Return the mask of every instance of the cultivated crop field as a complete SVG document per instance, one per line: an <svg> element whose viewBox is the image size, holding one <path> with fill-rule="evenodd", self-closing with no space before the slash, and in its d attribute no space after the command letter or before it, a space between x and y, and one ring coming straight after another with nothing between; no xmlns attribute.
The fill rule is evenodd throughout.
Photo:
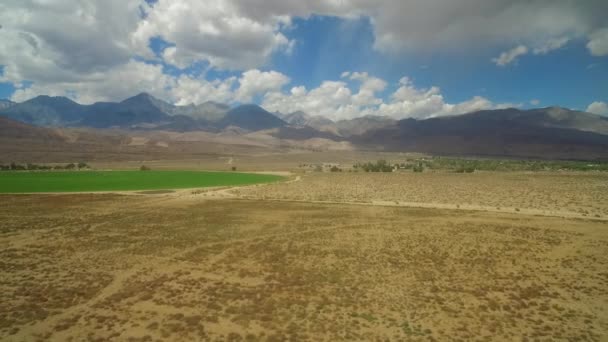
<svg viewBox="0 0 608 342"><path fill-rule="evenodd" d="M159 190L238 185L243 185L276 181L283 177L273 175L219 172L169 171L89 171L31 172L20 171L16 172L0 172L0 193L27 193L50 192L76 192L109 191L152 190Z"/></svg>
<svg viewBox="0 0 608 342"><path fill-rule="evenodd" d="M608 335L608 223L598 219L572 219L526 215L522 212L492 212L361 205L227 199L196 192L186 196L179 192L161 195L75 194L0 195L0 304L0 339L10 341L104 341L108 340L151 341L209 340L213 341L356 340L605 340ZM244 191L283 191L292 195L300 186L315 194L332 189L328 194L337 197L342 178L354 185L380 185L387 180L375 181L376 175L319 175L282 185L260 185ZM428 187L440 187L428 182L435 179L449 194L457 184L440 178L422 178ZM481 180L472 191L479 197L489 182ZM532 179L526 184L551 184L555 181ZM377 188L393 197L397 195L386 187ZM476 182L461 179L463 188ZM581 182L592 190L601 185ZM398 189L414 187L412 180Z"/></svg>

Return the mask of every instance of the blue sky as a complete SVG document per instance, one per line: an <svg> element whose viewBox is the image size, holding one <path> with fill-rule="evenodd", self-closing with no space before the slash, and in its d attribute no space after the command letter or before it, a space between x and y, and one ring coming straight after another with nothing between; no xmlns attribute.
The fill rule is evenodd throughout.
<svg viewBox="0 0 608 342"><path fill-rule="evenodd" d="M0 12L3 27L0 31L0 97L20 101L42 94L69 96L78 102L117 101L143 91L177 104L201 103L209 100L233 104L254 102L274 111L304 110L312 114L343 118L372 114L399 117L423 117L452 114L478 109L514 106L525 108L554 105L603 113L608 101L608 20L597 13L608 7L605 3L592 1L576 5L566 1L496 1L480 5L468 0L445 1L435 0L415 6L408 2L324 1L319 2L214 0L202 2L198 1L89 0L79 6L66 0L48 4L28 5L12 0ZM94 22L80 21L73 13L93 12ZM117 15L116 8L125 9Z"/></svg>
<svg viewBox="0 0 608 342"><path fill-rule="evenodd" d="M474 95L486 96L500 102L523 103L526 107L532 99L540 100L540 105L548 106L553 105L584 109L590 103L597 100L608 100L608 59L604 57L594 57L589 54L583 41L575 41L562 48L542 56L527 56L519 60L516 65L498 67L490 60L501 51L493 50L463 55L456 53L417 53L413 51L397 55L384 55L373 49L374 36L371 24L367 18L356 20L345 20L333 17L314 17L294 21L294 28L285 34L298 42L292 56L276 55L268 67L291 76L296 83L312 87L327 79L339 79L342 72L349 70L365 71L395 85L402 76L410 76L419 87L439 86L448 101L455 102L464 101Z"/></svg>

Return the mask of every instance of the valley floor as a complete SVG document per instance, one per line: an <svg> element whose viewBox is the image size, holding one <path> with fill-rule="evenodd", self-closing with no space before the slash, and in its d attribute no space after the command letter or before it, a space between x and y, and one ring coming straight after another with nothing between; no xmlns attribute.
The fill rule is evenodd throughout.
<svg viewBox="0 0 608 342"><path fill-rule="evenodd" d="M608 237L606 179L605 175L498 173L452 174L312 174L301 175L288 183L231 189L153 194L1 195L0 245L0 339L9 341L38 340L130 340L134 341L237 340L523 340L527 339L606 340L608 333ZM464 210L467 205L509 210L492 212ZM432 203L438 208L401 207L397 204ZM580 215L575 218L552 217L553 210ZM532 216L526 210L544 211L546 216Z"/></svg>

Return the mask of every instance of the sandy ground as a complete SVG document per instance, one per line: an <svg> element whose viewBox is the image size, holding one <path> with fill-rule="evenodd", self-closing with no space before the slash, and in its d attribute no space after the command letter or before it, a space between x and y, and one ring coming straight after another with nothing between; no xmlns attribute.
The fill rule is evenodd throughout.
<svg viewBox="0 0 608 342"><path fill-rule="evenodd" d="M283 201L297 201L323 203L344 203L428 208L472 210L515 213L520 214L608 220L608 174L600 173L576 173L480 172L472 174L462 174L443 172L419 174L409 172L405 173L372 174L368 173L309 173L301 177L301 182L287 182L230 190L231 197ZM226 191L222 191L219 196L226 195Z"/></svg>
<svg viewBox="0 0 608 342"><path fill-rule="evenodd" d="M604 221L603 178L535 174L471 175L471 179L440 175L415 178L411 175L294 175L288 183L237 188L190 190L150 194L0 195L0 245L0 339L8 341L96 341L115 340L152 341L210 340L215 341L352 340L606 340L608 331L608 224ZM572 218L529 215L528 210L549 210L555 203L539 208L547 193L559 198L572 191L571 182L583 190L570 194L562 211L583 215L577 209L595 208L597 214ZM340 178L369 191L357 190L357 202L337 203L348 198ZM496 209L490 199L515 204L520 211ZM526 176L527 197L509 198L523 189L517 185ZM460 187L468 187L475 196L459 197ZM471 211L465 206L485 206L496 211ZM285 197L272 198L277 191ZM440 187L444 193L431 194Z"/></svg>

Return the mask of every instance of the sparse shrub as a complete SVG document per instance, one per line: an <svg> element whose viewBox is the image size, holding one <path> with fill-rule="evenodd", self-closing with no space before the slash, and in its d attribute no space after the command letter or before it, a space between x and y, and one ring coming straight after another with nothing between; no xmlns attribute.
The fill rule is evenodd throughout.
<svg viewBox="0 0 608 342"><path fill-rule="evenodd" d="M455 172L460 173L471 173L475 172L475 167L471 166L461 166L455 170L457 171Z"/></svg>
<svg viewBox="0 0 608 342"><path fill-rule="evenodd" d="M341 169L334 165L334 167L333 165L330 169L331 172L340 172L343 170Z"/></svg>
<svg viewBox="0 0 608 342"><path fill-rule="evenodd" d="M79 169L90 168L90 167L87 163L83 162L79 162L77 166L78 168Z"/></svg>
<svg viewBox="0 0 608 342"><path fill-rule="evenodd" d="M412 172L420 173L424 171L424 165L423 167L422 163L418 163L417 165L413 166L412 170L414 171Z"/></svg>
<svg viewBox="0 0 608 342"><path fill-rule="evenodd" d="M12 164L6 165L0 164L0 171L16 171L31 170L29 171L36 170L52 170L53 168L52 166L35 164L33 163L28 163L24 165L19 164L15 163L10 163ZM63 169L63 166L60 166L55 169Z"/></svg>
<svg viewBox="0 0 608 342"><path fill-rule="evenodd" d="M392 166L385 160L379 160L375 163L370 162L361 164L359 163L354 166L355 170L360 168L366 172L392 172L393 170L393 166Z"/></svg>
<svg viewBox="0 0 608 342"><path fill-rule="evenodd" d="M237 167L236 166L232 166L231 169L232 171L236 171L237 169Z"/></svg>
<svg viewBox="0 0 608 342"><path fill-rule="evenodd" d="M72 170L76 168L76 165L73 163L69 163L71 164L67 164L65 167L66 170Z"/></svg>
<svg viewBox="0 0 608 342"><path fill-rule="evenodd" d="M151 169L151 168L145 165L142 165L139 170L142 171L150 171Z"/></svg>
<svg viewBox="0 0 608 342"><path fill-rule="evenodd" d="M17 171L20 170L26 170L26 167L22 165L18 164L17 164L13 162L12 164L11 162L10 169L13 170Z"/></svg>

